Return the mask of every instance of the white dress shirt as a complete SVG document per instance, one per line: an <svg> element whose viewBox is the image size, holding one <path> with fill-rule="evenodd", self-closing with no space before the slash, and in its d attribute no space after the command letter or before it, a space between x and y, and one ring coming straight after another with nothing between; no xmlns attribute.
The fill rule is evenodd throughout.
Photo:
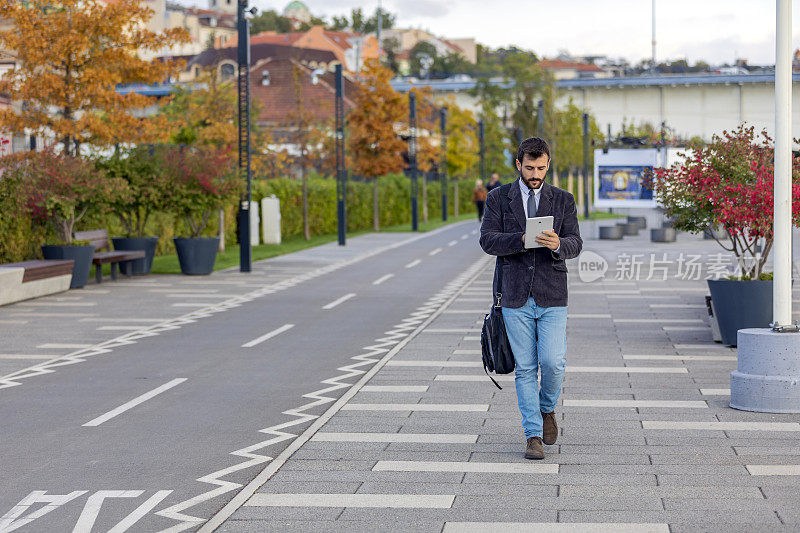
<svg viewBox="0 0 800 533"><path fill-rule="evenodd" d="M519 177L518 183L522 196L522 204L527 216L527 207L529 198L531 191L525 183ZM542 185L540 185L539 188L533 190L536 209L538 211L539 204ZM552 252L558 254L560 250L560 245Z"/></svg>

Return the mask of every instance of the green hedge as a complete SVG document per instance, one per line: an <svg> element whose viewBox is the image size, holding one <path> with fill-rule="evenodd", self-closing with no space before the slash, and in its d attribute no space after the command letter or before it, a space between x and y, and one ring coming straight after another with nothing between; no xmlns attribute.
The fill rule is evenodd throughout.
<svg viewBox="0 0 800 533"><path fill-rule="evenodd" d="M40 245L54 241L53 229L34 223L25 211L17 184L8 179L0 179L0 263L14 262L41 257ZM283 238L303 234L302 206L302 183L300 179L279 178L253 181L252 195L254 202L274 194L280 201ZM336 180L314 175L308 178L309 213L311 234L330 234L337 232ZM411 218L410 180L402 175L389 175L378 178L380 227L409 223ZM349 180L347 187L347 209L348 231L370 230L373 225L373 185L371 181ZM155 213L148 223L148 234L160 236L157 255L174 253L172 237L183 234L183 222L170 213ZM111 213L86 217L77 224L76 231L103 228L112 236L124 235L124 231L118 218ZM429 219L441 217L441 188L439 181L427 183ZM474 182L470 180L459 180L459 212L463 214L475 209L471 201ZM236 243L236 203L225 207L225 234L227 242ZM454 180L451 180L448 193L449 214L453 215ZM214 216L207 230L208 235L218 235L218 217ZM420 179L418 202L422 221L422 179Z"/></svg>

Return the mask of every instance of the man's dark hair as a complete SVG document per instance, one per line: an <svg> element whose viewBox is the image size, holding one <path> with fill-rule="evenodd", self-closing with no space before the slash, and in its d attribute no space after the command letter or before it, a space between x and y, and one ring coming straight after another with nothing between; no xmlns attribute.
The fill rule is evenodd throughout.
<svg viewBox="0 0 800 533"><path fill-rule="evenodd" d="M522 164L525 154L531 159L537 159L544 154L548 155L548 161L551 156L550 149L547 143L544 139L537 137L531 137L522 141L518 148L516 158Z"/></svg>

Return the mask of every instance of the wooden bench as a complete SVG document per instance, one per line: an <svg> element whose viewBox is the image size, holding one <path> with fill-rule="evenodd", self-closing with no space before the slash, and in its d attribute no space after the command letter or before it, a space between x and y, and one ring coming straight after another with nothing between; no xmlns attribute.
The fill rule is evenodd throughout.
<svg viewBox="0 0 800 533"><path fill-rule="evenodd" d="M68 290L72 276L73 260L32 260L20 262L0 264L0 305L2 305L56 293Z"/></svg>
<svg viewBox="0 0 800 533"><path fill-rule="evenodd" d="M102 283L102 264L110 264L112 281L117 279L117 274L118 264L146 257L144 250L128 251L110 251L110 243L108 237L108 232L104 229L99 230L92 230L73 233L73 238L77 240L82 240L89 241L94 246L95 250L92 262L95 267L95 276L97 284ZM107 252L101 250L109 249ZM127 273L129 278L131 273Z"/></svg>

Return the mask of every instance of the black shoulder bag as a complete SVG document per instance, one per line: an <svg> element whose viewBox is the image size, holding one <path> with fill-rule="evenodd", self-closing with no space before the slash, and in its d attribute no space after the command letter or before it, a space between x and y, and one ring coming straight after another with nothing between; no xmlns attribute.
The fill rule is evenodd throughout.
<svg viewBox="0 0 800 533"><path fill-rule="evenodd" d="M497 374L507 374L513 372L515 368L515 361L508 338L502 314L501 300L502 296L502 270L504 261L504 257L498 257L497 265L498 273L497 291L494 295L494 301L489 313L485 315L481 336L482 357L483 365L486 374L498 388L503 389L489 373L491 371Z"/></svg>

